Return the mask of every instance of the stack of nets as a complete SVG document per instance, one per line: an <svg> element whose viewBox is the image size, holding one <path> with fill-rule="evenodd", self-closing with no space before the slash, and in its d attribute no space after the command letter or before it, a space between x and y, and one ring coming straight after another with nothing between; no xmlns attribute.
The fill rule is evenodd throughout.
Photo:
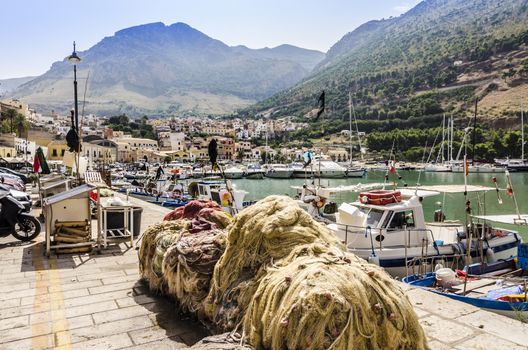
<svg viewBox="0 0 528 350"><path fill-rule="evenodd" d="M139 254L139 267L141 277L148 281L151 290L157 292L164 292L163 287L163 278L160 261L163 259L164 252L172 242L176 241L183 235L189 234L188 230L191 225L191 221L187 220L180 220L176 221L165 221L149 227L143 234Z"/></svg>
<svg viewBox="0 0 528 350"><path fill-rule="evenodd" d="M167 215L162 223L150 227L145 231L139 254L140 258L140 269L142 277L148 281L151 290L174 297L178 300L183 310L196 313L199 315L203 314L202 309L203 299L207 296L214 266L222 254L225 248L226 227L231 223L232 219L230 215L222 211L216 203L196 200L189 203L185 206L178 208Z"/></svg>
<svg viewBox="0 0 528 350"><path fill-rule="evenodd" d="M241 212L229 230L225 252L216 265L210 290L204 306L206 315L219 330L241 330L249 344L257 348L282 349L423 349L427 348L424 334L409 302L397 284L381 269L345 252L343 246L325 226L316 222L290 198L281 196L270 196Z"/></svg>

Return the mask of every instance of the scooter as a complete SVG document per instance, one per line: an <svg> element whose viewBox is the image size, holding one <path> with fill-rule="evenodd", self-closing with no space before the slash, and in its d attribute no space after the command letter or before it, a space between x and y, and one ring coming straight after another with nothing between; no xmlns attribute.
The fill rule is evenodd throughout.
<svg viewBox="0 0 528 350"><path fill-rule="evenodd" d="M11 234L12 235L19 240L24 242L33 240L35 238L40 234L41 228L40 222L32 215L26 212L26 208L7 191L0 191L0 237L5 237Z"/></svg>

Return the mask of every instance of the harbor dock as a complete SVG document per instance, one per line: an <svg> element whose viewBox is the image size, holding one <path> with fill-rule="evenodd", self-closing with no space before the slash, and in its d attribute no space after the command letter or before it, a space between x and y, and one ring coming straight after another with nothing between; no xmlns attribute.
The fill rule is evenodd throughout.
<svg viewBox="0 0 528 350"><path fill-rule="evenodd" d="M0 291L0 349L144 349L148 348L165 349L187 348L209 334L198 322L179 314L172 300L150 294L147 287L139 280L137 251L127 242L110 245L99 254L94 251L89 254L53 254L49 259L45 257L43 235L39 235L39 241L29 244L18 243L9 237L0 239L0 271L3 281ZM487 312L472 306L402 284L418 316L427 336L431 349L526 349L528 342L528 324ZM141 231L150 225L159 222L169 210L131 197L130 202L143 208Z"/></svg>

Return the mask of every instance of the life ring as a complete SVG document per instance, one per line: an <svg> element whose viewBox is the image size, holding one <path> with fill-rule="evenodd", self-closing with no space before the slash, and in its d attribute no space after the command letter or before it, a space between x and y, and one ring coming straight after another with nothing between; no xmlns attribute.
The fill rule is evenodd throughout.
<svg viewBox="0 0 528 350"><path fill-rule="evenodd" d="M316 199L314 199L313 204L316 207L320 209L321 208L323 208L326 202L326 198L322 197L316 197Z"/></svg>

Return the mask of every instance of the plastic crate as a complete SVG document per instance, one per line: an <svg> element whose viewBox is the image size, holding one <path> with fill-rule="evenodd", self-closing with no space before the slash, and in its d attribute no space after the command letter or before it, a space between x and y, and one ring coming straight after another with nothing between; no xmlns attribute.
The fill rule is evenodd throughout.
<svg viewBox="0 0 528 350"><path fill-rule="evenodd" d="M528 243L523 243L518 246L518 267L523 269L524 271L528 271Z"/></svg>

